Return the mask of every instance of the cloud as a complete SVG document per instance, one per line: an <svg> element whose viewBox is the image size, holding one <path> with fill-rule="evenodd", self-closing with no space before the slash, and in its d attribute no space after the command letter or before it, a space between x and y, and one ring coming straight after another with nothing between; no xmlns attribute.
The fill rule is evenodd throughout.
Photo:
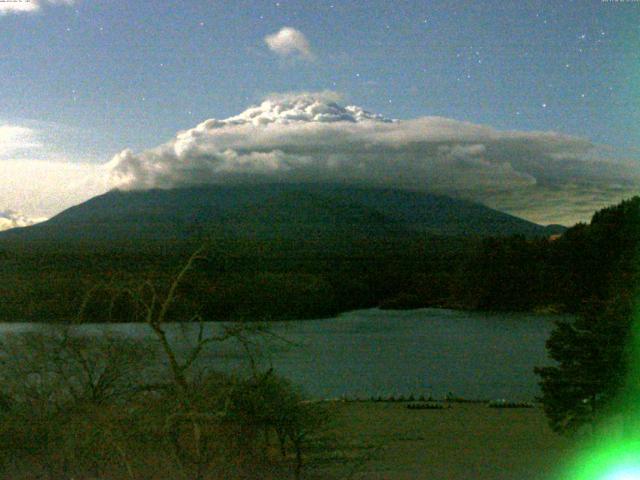
<svg viewBox="0 0 640 480"><path fill-rule="evenodd" d="M18 227L23 227L35 224L47 220L43 217L37 218L32 218L25 215L21 213L11 210L0 211L0 231Z"/></svg>
<svg viewBox="0 0 640 480"><path fill-rule="evenodd" d="M3 215L1 223L3 228L9 228L29 219L50 217L64 209L110 189L109 172L104 165L82 161L69 161L75 158L86 158L86 155L71 155L74 146L86 140L85 135L58 124L29 121L28 126L0 122L0 208L12 208L20 211L23 215Z"/></svg>
<svg viewBox="0 0 640 480"><path fill-rule="evenodd" d="M290 27L283 27L276 33L266 36L264 40L270 50L283 57L295 56L309 60L314 58L310 45L305 35L298 30Z"/></svg>
<svg viewBox="0 0 640 480"><path fill-rule="evenodd" d="M0 158L15 155L25 151L40 148L41 144L38 139L37 132L33 129L22 126L7 124L0 124Z"/></svg>
<svg viewBox="0 0 640 480"><path fill-rule="evenodd" d="M24 13L32 13L40 11L43 5L65 5L70 6L77 2L75 0L2 0L0 3L0 15Z"/></svg>
<svg viewBox="0 0 640 480"><path fill-rule="evenodd" d="M307 93L273 96L235 116L223 120L209 119L189 130L179 132L173 140L156 148L137 153L127 149L116 155L108 165L114 184L122 189L169 188L201 184L268 182L333 182L357 185L392 187L440 193L484 202L506 211L517 213L531 219L569 222L581 219L584 214L632 194L640 184L640 169L637 162L600 156L596 146L585 139L554 132L501 131L488 126L439 117L423 117L407 120L393 120L355 106L341 106L327 92L320 94ZM536 202L551 209L545 212L535 208Z"/></svg>
<svg viewBox="0 0 640 480"><path fill-rule="evenodd" d="M109 173L103 165L28 159L18 159L14 160L0 160L0 204L4 208L9 207L18 209L30 218L51 217L66 208L84 201L93 196L103 193L111 188L109 181Z"/></svg>

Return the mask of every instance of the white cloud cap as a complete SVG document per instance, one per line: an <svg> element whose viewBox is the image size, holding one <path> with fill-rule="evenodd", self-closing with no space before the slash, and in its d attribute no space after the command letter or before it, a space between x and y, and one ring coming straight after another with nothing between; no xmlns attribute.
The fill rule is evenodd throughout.
<svg viewBox="0 0 640 480"><path fill-rule="evenodd" d="M156 148L138 153L125 149L109 163L115 185L125 189L166 188L205 184L272 182L326 182L419 190L473 199L543 223L576 221L571 211L593 211L628 195L640 186L640 169L637 163L598 156L597 147L587 140L554 132L499 131L491 127L440 117L424 117L408 120L392 120L355 106L342 106L333 100L331 95L324 92L273 96L235 116L223 120L209 119L189 130L179 132L173 140ZM532 205L542 205L546 207L531 217ZM562 209L562 216L553 216Z"/></svg>
<svg viewBox="0 0 640 480"><path fill-rule="evenodd" d="M268 35L264 38L265 42L270 49L277 54L284 57L293 56L298 56L305 59L310 60L314 58L310 45L305 35L297 29L290 27L283 27L276 33Z"/></svg>

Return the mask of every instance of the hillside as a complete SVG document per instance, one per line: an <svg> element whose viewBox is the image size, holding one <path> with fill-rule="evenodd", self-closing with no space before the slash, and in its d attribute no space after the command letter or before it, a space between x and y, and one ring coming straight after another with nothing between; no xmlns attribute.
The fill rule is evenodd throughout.
<svg viewBox="0 0 640 480"><path fill-rule="evenodd" d="M125 296L118 295L119 289L135 289L149 279L161 292L192 252L206 243L206 260L200 261L186 282L174 318L179 320L197 310L208 319L259 318L320 318L348 310L379 306L385 308L413 308L431 306L478 309L525 310L548 305L569 305L563 293L572 291L575 257L581 250L564 241L550 242L546 239L561 228L543 227L471 202L416 192L331 185L267 184L250 186L214 186L165 190L111 191L65 211L41 224L0 233L0 319L12 321L62 321L76 315L89 291L94 298L85 313L93 321L136 321L136 312ZM556 254L559 247L576 255L568 257Z"/></svg>
<svg viewBox="0 0 640 480"><path fill-rule="evenodd" d="M529 237L550 235L562 231L562 227L544 227L472 202L436 195L402 190L307 184L263 184L236 186L206 186L166 190L122 191L114 190L66 210L48 221L29 227L3 232L0 238L63 240L81 239L102 241L130 239L174 240L206 235L215 237L264 239L353 238L384 238L417 234L477 236L500 236L518 234Z"/></svg>

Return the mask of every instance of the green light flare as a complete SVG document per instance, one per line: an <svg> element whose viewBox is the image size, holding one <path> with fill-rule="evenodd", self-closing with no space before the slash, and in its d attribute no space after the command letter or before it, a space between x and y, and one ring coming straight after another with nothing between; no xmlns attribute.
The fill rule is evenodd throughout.
<svg viewBox="0 0 640 480"><path fill-rule="evenodd" d="M607 444L594 449L589 449L576 459L569 475L563 477L572 480L640 480L640 441L617 441L613 440Z"/></svg>
<svg viewBox="0 0 640 480"><path fill-rule="evenodd" d="M610 417L617 415L622 422L622 430L616 434L602 432L594 437L589 445L583 449L560 480L640 480L640 311L637 300L631 330L629 348L627 352L628 370L625 386L612 408Z"/></svg>
<svg viewBox="0 0 640 480"><path fill-rule="evenodd" d="M603 480L636 480L640 478L640 467L631 466L633 467L624 467L617 469L610 474L605 476Z"/></svg>

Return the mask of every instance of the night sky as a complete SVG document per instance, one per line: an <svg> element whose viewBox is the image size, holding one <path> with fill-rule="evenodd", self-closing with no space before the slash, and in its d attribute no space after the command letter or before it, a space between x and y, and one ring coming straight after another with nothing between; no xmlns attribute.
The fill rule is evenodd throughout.
<svg viewBox="0 0 640 480"><path fill-rule="evenodd" d="M0 2L0 200L0 213L18 223L52 215L113 185L108 162L126 148L131 149L129 164L185 162L185 154L143 153L166 142L177 142L177 132L193 128L207 119L233 117L277 94L287 94L284 109L304 109L312 102L357 106L390 119L407 120L420 156L449 155L420 167L421 158L407 160L408 145L394 165L424 177L424 189L465 196L542 223L585 221L595 209L634 193L640 183L640 2L574 1L273 1L152 1L147 0ZM504 189L482 182L467 189L461 184L476 175L458 175L462 154L467 174L469 161L501 172L510 171ZM195 145L216 157L211 181L218 181L220 152L242 151L263 133L244 131L242 147L211 137ZM298 172L298 159L310 157L289 145L261 138L258 150L285 152L274 165ZM444 139L445 150L434 149L441 139L426 133L428 144L418 138L419 128L443 130L434 117L454 120L454 131ZM356 157L370 132L352 131ZM533 132L548 132L543 143L529 150ZM492 131L458 133L469 123ZM380 183L383 173L357 178ZM368 169L381 160L359 157ZM313 134L312 141L325 148L331 145ZM290 92L308 92L302 104ZM392 148L377 135L373 144ZM314 172L304 171L295 178L311 178ZM524 151L528 161L510 159ZM517 132L518 147L506 132ZM230 169L227 155L222 163L226 172ZM316 117L303 120L316 126ZM554 164L570 157L570 164ZM243 168L256 157L246 157ZM424 116L432 121L415 124ZM455 180L446 177L449 167Z"/></svg>

